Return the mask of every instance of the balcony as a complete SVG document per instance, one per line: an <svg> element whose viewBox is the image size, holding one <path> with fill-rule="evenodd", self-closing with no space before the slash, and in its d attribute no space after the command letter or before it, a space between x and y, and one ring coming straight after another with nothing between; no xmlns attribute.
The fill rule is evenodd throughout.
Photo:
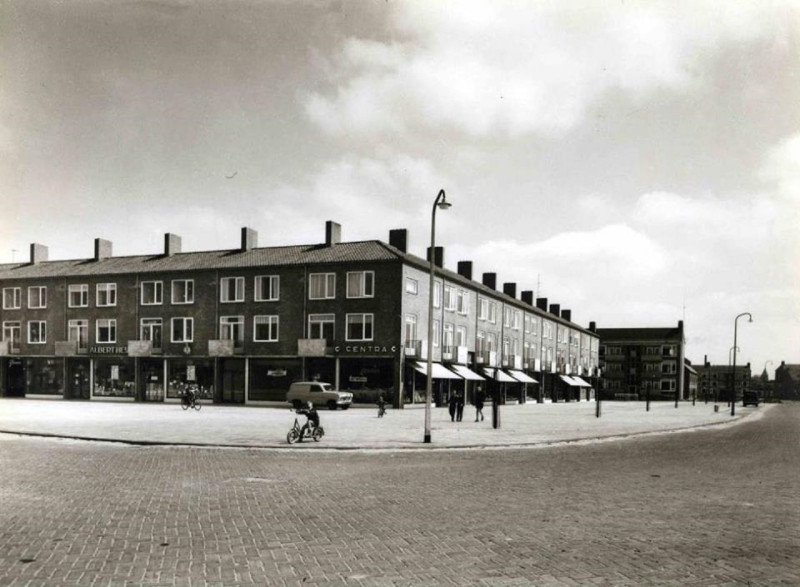
<svg viewBox="0 0 800 587"><path fill-rule="evenodd" d="M494 351L476 351L475 356L476 363L479 364L489 366L497 366L497 353Z"/></svg>
<svg viewBox="0 0 800 587"><path fill-rule="evenodd" d="M405 357L422 357L423 353L423 346L421 340L407 340L404 344Z"/></svg>
<svg viewBox="0 0 800 587"><path fill-rule="evenodd" d="M442 346L442 361L454 361L456 357L456 346Z"/></svg>

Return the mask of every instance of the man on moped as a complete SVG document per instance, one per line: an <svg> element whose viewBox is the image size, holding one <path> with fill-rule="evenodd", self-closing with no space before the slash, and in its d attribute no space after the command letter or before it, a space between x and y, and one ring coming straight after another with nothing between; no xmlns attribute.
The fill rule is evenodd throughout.
<svg viewBox="0 0 800 587"><path fill-rule="evenodd" d="M308 401L305 408L302 408L296 411L299 414L305 415L307 419L305 424L301 427L300 437L301 439L312 434L314 429L319 426L320 422L319 415L312 402Z"/></svg>

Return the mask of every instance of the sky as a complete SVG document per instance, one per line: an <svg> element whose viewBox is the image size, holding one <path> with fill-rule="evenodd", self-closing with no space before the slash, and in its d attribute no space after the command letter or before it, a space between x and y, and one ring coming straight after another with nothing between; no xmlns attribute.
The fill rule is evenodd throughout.
<svg viewBox="0 0 800 587"><path fill-rule="evenodd" d="M431 206L441 188L454 206L437 214L436 244L445 247L445 267L455 270L458 260L472 260L476 277L487 271L572 311L573 322L603 328L685 326L688 359L728 365L737 324L738 364L750 362L753 373L800 361L800 1L615 1L181 0L0 0L0 262L28 261L31 242L48 245L50 260L92 257L94 237L112 240L115 255L160 254L165 232L181 235L184 251L237 248L242 226L258 230L260 246L322 243L326 219L341 223L343 240L387 240L390 229L408 228L411 252L423 256L429 243ZM753 323L735 317L750 311Z"/></svg>

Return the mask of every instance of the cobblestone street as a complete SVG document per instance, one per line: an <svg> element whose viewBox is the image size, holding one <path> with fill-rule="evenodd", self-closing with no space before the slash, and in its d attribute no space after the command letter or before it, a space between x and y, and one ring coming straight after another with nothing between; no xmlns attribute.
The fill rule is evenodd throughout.
<svg viewBox="0 0 800 587"><path fill-rule="evenodd" d="M0 585L656 585L800 585L800 496L798 492L800 405L781 405L733 426L572 446L428 451L292 451L182 447L141 447L95 442L0 436Z"/></svg>

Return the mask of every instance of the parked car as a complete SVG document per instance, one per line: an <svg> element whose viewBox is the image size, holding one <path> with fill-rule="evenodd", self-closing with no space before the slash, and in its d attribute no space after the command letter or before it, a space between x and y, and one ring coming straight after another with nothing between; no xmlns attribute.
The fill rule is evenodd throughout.
<svg viewBox="0 0 800 587"><path fill-rule="evenodd" d="M295 409L301 408L305 403L309 401L313 403L315 407L325 406L331 410L335 410L340 407L344 410L349 408L352 402L353 397L352 393L335 390L332 384L315 381L310 382L296 382L291 384L286 399Z"/></svg>
<svg viewBox="0 0 800 587"><path fill-rule="evenodd" d="M758 406L759 404L759 396L757 391L745 391L743 397L743 406L751 405Z"/></svg>

